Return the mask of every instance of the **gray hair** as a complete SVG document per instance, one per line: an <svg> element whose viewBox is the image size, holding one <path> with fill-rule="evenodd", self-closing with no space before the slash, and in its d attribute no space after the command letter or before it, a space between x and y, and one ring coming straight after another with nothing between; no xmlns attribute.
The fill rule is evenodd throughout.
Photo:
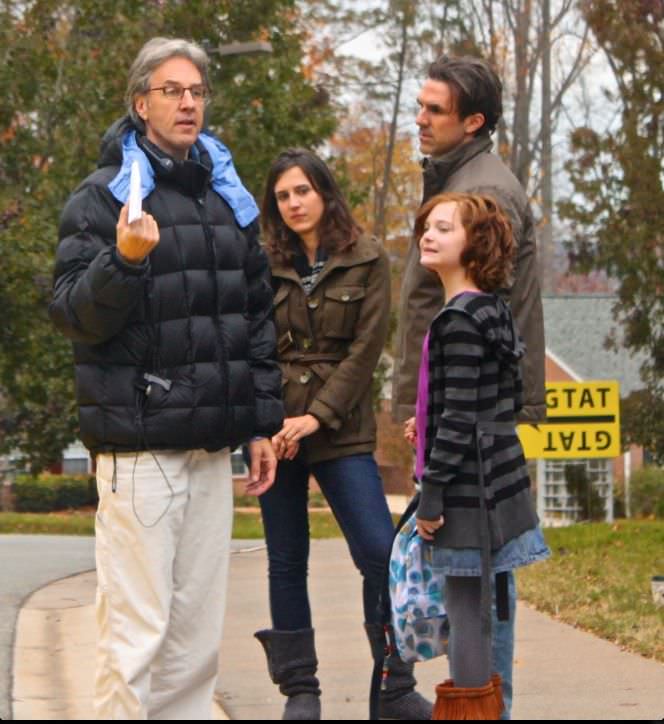
<svg viewBox="0 0 664 724"><path fill-rule="evenodd" d="M151 75L164 62L174 57L183 57L191 61L200 72L203 83L210 88L208 72L209 58L204 49L196 43L182 39L155 37L148 41L140 50L129 71L125 100L130 117L136 123L143 123L133 107L136 96L148 92Z"/></svg>

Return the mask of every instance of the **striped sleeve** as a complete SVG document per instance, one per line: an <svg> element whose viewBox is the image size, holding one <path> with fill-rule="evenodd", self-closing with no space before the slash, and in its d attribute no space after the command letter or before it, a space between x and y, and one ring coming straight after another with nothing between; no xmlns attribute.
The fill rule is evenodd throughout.
<svg viewBox="0 0 664 724"><path fill-rule="evenodd" d="M440 343L434 346L438 351L430 367L433 371L433 397L436 414L440 409L437 426L429 459L422 477L422 494L417 516L426 520L437 520L443 511L441 487L450 484L458 474L464 459L473 444L474 429L478 419L479 406L481 362L484 355L484 339L478 327L468 315L451 311L446 316L445 323L440 329Z"/></svg>
<svg viewBox="0 0 664 724"><path fill-rule="evenodd" d="M515 398L514 409L516 415L523 409L524 403L523 380L520 367L517 366L515 371L516 373L514 379L514 400Z"/></svg>

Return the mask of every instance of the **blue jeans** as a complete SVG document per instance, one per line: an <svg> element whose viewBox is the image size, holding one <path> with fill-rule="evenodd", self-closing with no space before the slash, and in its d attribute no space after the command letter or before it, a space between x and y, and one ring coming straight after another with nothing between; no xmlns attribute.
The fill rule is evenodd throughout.
<svg viewBox="0 0 664 724"><path fill-rule="evenodd" d="M496 614L495 595L495 586L494 591L492 630L492 654L493 672L500 674L503 684L503 696L505 707L501 719L506 720L511 719L511 714L513 695L513 671L516 604L517 599L514 572L508 572L508 587L509 621L499 621Z"/></svg>
<svg viewBox="0 0 664 724"><path fill-rule="evenodd" d="M381 622L377 602L384 585L394 532L394 525L387 506L382 483L375 460L371 454L359 454L307 465L300 459L279 462L275 482L271 489L259 498L268 550L270 605L273 627L278 630L290 631L311 628L312 624L307 585L309 547L308 482L310 473L315 477L347 541L352 559L363 577L363 599L365 620L368 624Z"/></svg>

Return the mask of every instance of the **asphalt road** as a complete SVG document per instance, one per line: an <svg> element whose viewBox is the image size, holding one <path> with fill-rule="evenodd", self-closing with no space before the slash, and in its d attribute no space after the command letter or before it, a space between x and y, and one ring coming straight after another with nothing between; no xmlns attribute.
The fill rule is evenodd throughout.
<svg viewBox="0 0 664 724"><path fill-rule="evenodd" d="M12 670L12 649L17 615L23 601L34 591L55 580L93 569L95 565L94 554L94 537L72 536L0 535L0 719L6 720L11 718L10 693Z"/></svg>

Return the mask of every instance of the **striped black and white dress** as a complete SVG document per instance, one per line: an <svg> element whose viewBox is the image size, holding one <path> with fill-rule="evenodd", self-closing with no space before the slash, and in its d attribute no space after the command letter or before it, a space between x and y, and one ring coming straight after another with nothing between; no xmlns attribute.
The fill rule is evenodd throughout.
<svg viewBox="0 0 664 724"><path fill-rule="evenodd" d="M417 516L426 520L435 520L444 515L444 524L435 535L434 566L448 576L481 576L481 540L490 537L491 569L496 574L547 558L549 552L540 530L531 495L529 478L522 448L516 432L516 416L521 406L521 378L518 363L525 350L515 328L510 310L501 298L493 294L465 292L450 300L433 322L425 341L428 363L419 371L427 380L420 379L418 409L426 408L426 430L418 423L418 447L425 447L421 475L422 493ZM496 423L514 433L498 435L477 433L481 428ZM484 495L486 514L481 513L480 494ZM480 477L484 481L484 490L480 490Z"/></svg>

